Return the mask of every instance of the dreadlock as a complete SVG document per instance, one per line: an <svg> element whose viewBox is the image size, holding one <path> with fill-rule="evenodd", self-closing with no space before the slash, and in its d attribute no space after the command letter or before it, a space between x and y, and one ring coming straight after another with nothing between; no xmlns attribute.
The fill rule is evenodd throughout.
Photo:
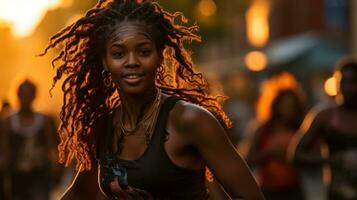
<svg viewBox="0 0 357 200"><path fill-rule="evenodd" d="M94 122L101 116L114 110L120 103L120 96L116 91L116 87L110 76L102 74L103 66L101 59L105 51L105 43L110 33L114 31L117 24L124 21L138 21L145 24L155 35L156 45L163 58L163 63L157 71L156 85L167 93L178 96L187 101L202 106L217 115L228 127L231 123L219 103L221 96L210 96L207 83L202 74L196 71L192 61L190 52L184 48L184 42L201 41L200 37L196 34L199 29L198 25L186 26L187 20L180 12L171 13L164 10L158 3L147 0L99 0L99 2L80 19L51 37L49 44L41 55L45 55L50 49L61 48L58 54L52 61L52 65L56 70L51 90L61 78L65 77L62 85L63 97L63 104L60 114L61 123L58 130L61 142L58 147L60 162L69 165L75 158L77 162L77 168L82 165L82 169L91 170L92 153L96 150L93 133Z"/></svg>

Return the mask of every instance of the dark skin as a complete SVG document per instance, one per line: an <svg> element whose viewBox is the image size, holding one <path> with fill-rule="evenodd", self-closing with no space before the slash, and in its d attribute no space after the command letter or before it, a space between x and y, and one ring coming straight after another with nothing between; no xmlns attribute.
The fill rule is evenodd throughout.
<svg viewBox="0 0 357 200"><path fill-rule="evenodd" d="M270 146L270 148L263 151L258 151L258 146L261 142L263 133L262 127L259 127L253 135L251 147L248 154L248 160L251 164L256 165L260 165L271 159L277 159L286 160L286 152L288 147L275 138L277 137L272 136L275 144ZM294 120L294 117L297 112L294 108L295 104L295 99L291 94L283 96L279 103L278 109L278 113L276 119L271 122L271 134L275 134L275 135L291 131L292 129L289 124Z"/></svg>
<svg viewBox="0 0 357 200"><path fill-rule="evenodd" d="M264 199L256 183L245 162L239 155L227 137L222 127L215 117L208 111L196 105L183 101L179 101L170 112L166 129L168 133L168 139L165 144L166 153L174 164L180 167L193 170L202 169L206 165L211 169L217 179L228 193L232 197L242 197L249 200ZM121 97L125 117L124 126L131 128L135 127L140 118L149 108L154 99L156 92L155 79L156 71L162 60L161 54L157 49L154 41L141 25L136 23L125 22L118 25L116 30L108 40L105 53L103 60L105 67L110 73L114 81L118 86ZM147 147L144 132L139 128L134 135L125 137L122 151L119 157L126 160L134 160L139 158L145 151ZM121 189L117 181L110 183L110 189L120 197ZM161 103L169 96L164 93L161 97ZM114 126L118 119L118 114L117 112L113 120Z"/></svg>
<svg viewBox="0 0 357 200"><path fill-rule="evenodd" d="M349 137L357 139L357 126L356 122L357 116L357 75L354 71L347 69L342 71L342 78L340 84L340 92L344 99L344 100L341 104L334 108L329 108L321 111L314 116L308 116L305 121L307 122L302 126L300 135L296 137L294 144L292 146L291 157L295 152L295 159L304 163L314 165L320 165L324 163L331 164L332 166L337 165L341 165L347 170L357 170L356 148L354 151L345 151L336 153L332 152L328 158L323 157L318 153L313 154L311 151L316 143L324 137L325 131L331 128L332 117L336 114L339 122L336 126L332 127L339 133L344 134Z"/></svg>

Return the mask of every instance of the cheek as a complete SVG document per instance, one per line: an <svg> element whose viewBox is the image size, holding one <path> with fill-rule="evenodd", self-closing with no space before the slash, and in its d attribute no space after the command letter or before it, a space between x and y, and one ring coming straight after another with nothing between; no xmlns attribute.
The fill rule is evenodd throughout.
<svg viewBox="0 0 357 200"><path fill-rule="evenodd" d="M122 70L123 68L121 64L116 62L107 62L106 65L106 69L109 73L109 75L113 81L114 83L118 84L120 82L121 78Z"/></svg>
<svg viewBox="0 0 357 200"><path fill-rule="evenodd" d="M144 67L146 72L152 74L156 74L156 72L160 65L161 64L159 58L155 57L151 58L150 58L143 60L142 65L143 63L143 67Z"/></svg>
<svg viewBox="0 0 357 200"><path fill-rule="evenodd" d="M112 60L107 60L106 65L107 70L111 73L111 74L116 75L120 74L124 67L123 63L119 60L115 60L111 59Z"/></svg>

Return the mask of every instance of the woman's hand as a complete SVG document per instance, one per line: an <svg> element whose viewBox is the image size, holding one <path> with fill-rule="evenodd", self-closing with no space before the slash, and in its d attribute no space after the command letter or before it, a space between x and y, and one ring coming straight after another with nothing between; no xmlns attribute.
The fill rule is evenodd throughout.
<svg viewBox="0 0 357 200"><path fill-rule="evenodd" d="M115 178L114 181L113 181L109 183L109 187L112 193L115 194L118 199L123 200L132 200L130 199L137 200L142 200L153 199L152 195L147 192L146 191L135 188L128 186L124 188L120 186L119 182L117 178Z"/></svg>
<svg viewBox="0 0 357 200"><path fill-rule="evenodd" d="M125 192L119 184L118 179L119 178L115 178L114 181L113 181L109 183L109 187L112 193L116 195L119 199L125 199Z"/></svg>

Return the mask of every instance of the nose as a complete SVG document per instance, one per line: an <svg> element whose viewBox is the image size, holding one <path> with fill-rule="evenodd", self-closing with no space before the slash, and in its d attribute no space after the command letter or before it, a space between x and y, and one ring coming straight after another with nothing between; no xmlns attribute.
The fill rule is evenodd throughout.
<svg viewBox="0 0 357 200"><path fill-rule="evenodd" d="M136 53L129 53L128 59L125 66L128 67L138 67L140 64L138 60L136 55L134 54Z"/></svg>

